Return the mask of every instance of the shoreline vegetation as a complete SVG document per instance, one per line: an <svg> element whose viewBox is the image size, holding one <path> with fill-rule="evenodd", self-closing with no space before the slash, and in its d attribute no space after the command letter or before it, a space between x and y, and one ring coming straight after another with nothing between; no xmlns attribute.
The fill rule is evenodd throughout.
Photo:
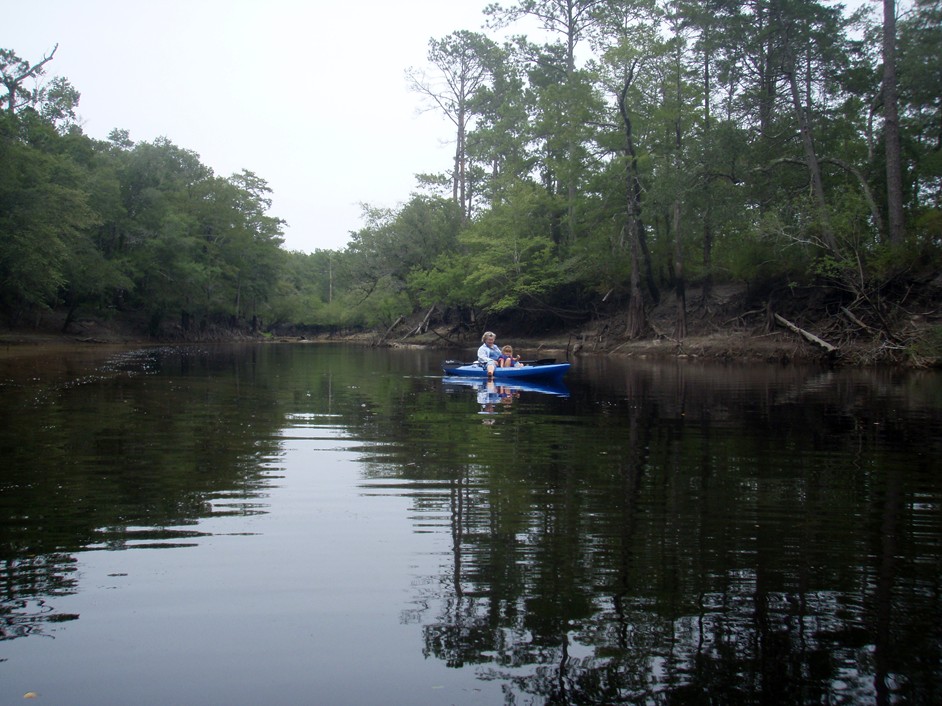
<svg viewBox="0 0 942 706"><path fill-rule="evenodd" d="M687 335L680 339L672 333L678 303L669 296L649 313L647 335L627 339L623 329L623 316L613 315L570 330L560 328L516 334L513 322L490 319L479 327L499 331L499 340L511 342L525 358L553 356L569 360L580 355L606 355L655 359L697 359L779 364L812 363L854 367L887 366L908 369L942 368L942 313L931 303L942 300L942 275L938 275L917 298L927 305L908 312L906 320L896 321L892 335L866 324L843 307L790 310L750 305L746 286L726 286L713 293L708 306L702 302L697 291L688 292ZM466 348L472 358L481 332L460 326L401 317L388 328L324 331L299 329L254 332L246 328L211 328L197 332L172 331L154 338L132 320L88 318L74 320L63 330L64 315L52 312L33 326L0 330L0 351L5 355L49 347L136 346L232 342L287 343L346 343L379 347Z"/></svg>
<svg viewBox="0 0 942 706"><path fill-rule="evenodd" d="M272 210L275 194L265 178L247 167L223 177L194 151L165 138L136 142L127 128L115 127L104 141L83 133L78 90L67 78L46 76L58 45L39 58L0 48L0 271L0 346L27 342L165 345L222 341L341 341L374 346L422 346L474 353L484 329L530 356L553 350L558 357L588 354L937 369L942 355L942 76L924 68L942 65L942 3L921 2L846 10L812 0L790 3L729 4L705 14L696 4L583 2L578 16L552 16L550 37L503 42L489 33L460 30L430 41L426 64L407 73L418 100L454 125L454 151L435 172L415 175L415 189L394 206L363 203L360 224L342 250L287 251L286 222ZM505 27L554 4L516 1L487 7L490 28ZM326 223L306 234L318 240ZM329 175L330 163L311 168Z"/></svg>

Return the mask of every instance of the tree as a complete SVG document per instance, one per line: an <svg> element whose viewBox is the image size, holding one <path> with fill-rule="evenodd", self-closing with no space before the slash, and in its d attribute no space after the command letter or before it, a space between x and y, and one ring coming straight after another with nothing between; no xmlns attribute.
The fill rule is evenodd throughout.
<svg viewBox="0 0 942 706"><path fill-rule="evenodd" d="M451 199L415 195L398 210L363 205L364 227L352 234L344 254L347 265L348 279L344 290L354 293L354 306L359 307L368 301L372 314L380 306L391 306L390 301L405 308L400 314L408 313L415 303L415 292L408 287L415 272L431 270L444 254L454 252L463 217L459 206ZM403 298L412 300L405 303Z"/></svg>
<svg viewBox="0 0 942 706"><path fill-rule="evenodd" d="M6 90L5 98L8 113L12 115L24 106L37 104L40 100L40 90L26 91L22 85L29 79L38 80L44 73L44 66L53 59L58 47L57 43L50 53L37 62L32 63L17 56L12 50L0 49L0 81Z"/></svg>
<svg viewBox="0 0 942 706"><path fill-rule="evenodd" d="M57 127L61 133L76 125L77 117L76 112L80 99L80 94L71 84L68 80L60 77L54 77L43 91L43 101L41 111L42 116Z"/></svg>
<svg viewBox="0 0 942 706"><path fill-rule="evenodd" d="M595 41L601 54L600 69L604 82L613 96L618 128L621 134L615 144L623 165L622 197L624 201L623 220L618 250L627 253L631 263L629 279L628 306L626 314L626 332L630 339L641 335L646 325L646 302L657 302L659 294L653 275L643 216L643 200L644 196L635 131L635 114L644 114L649 107L642 104L644 92L638 90L639 76L647 63L652 62L662 53L661 41L658 37L656 8L627 0L623 2L612 2L602 20L600 32Z"/></svg>
<svg viewBox="0 0 942 706"><path fill-rule="evenodd" d="M471 217L471 195L469 189L467 136L475 116L476 96L486 86L489 79L489 67L493 65L492 55L496 52L496 45L483 35L467 31L458 31L440 40L429 39L428 61L437 71L432 77L424 71L409 69L406 74L412 89L429 100L454 124L456 132L455 152L452 179L452 199L460 205L466 219Z"/></svg>
<svg viewBox="0 0 942 706"><path fill-rule="evenodd" d="M575 241L577 228L576 203L582 175L584 146L588 138L587 127L591 125L595 102L588 77L576 68L576 47L598 21L597 10L606 5L606 0L517 0L515 5L504 7L494 2L484 10L493 27L506 26L525 17L535 18L546 31L563 39L557 44L544 47L534 55L534 75L540 88L537 94L543 120L543 133L547 149L547 184L554 187L557 179L559 183L554 193L565 193L566 213L565 229L570 244Z"/></svg>
<svg viewBox="0 0 942 706"><path fill-rule="evenodd" d="M0 309L12 323L19 322L26 314L40 312L55 305L59 289L66 281L65 267L69 260L74 242L96 223L96 216L89 206L80 171L70 159L50 149L42 149L21 137L24 131L34 140L47 147L55 146L59 137L51 126L34 113L27 113L22 117L4 112L0 117L0 215Z"/></svg>
<svg viewBox="0 0 942 706"><path fill-rule="evenodd" d="M468 147L473 161L482 167L481 183L475 190L485 206L500 203L519 181L530 178L536 160L529 150L533 136L532 116L532 91L527 90L526 77L519 54L512 45L506 45L491 54L492 64L489 68L491 79L475 96L476 125L468 137Z"/></svg>
<svg viewBox="0 0 942 706"><path fill-rule="evenodd" d="M474 293L473 304L484 311L496 312L514 309L545 310L547 297L563 280L553 241L549 236L552 211L548 206L546 193L534 185L520 182L512 198L494 207L480 217L460 238L466 253L463 289Z"/></svg>
<svg viewBox="0 0 942 706"><path fill-rule="evenodd" d="M692 189L691 172L693 166L686 156L687 125L692 122L693 112L685 110L686 99L694 93L688 86L688 73L685 60L686 39L683 34L683 18L675 5L666 17L671 32L664 70L664 112L670 124L671 143L664 151L670 156L667 169L673 186L670 196L670 221L673 234L673 276L677 309L675 323L675 340L683 341L687 333L686 294L687 280L684 232L689 229L685 227L683 217L688 194Z"/></svg>
<svg viewBox="0 0 942 706"><path fill-rule="evenodd" d="M888 234L890 242L899 244L903 237L903 211L901 149L898 104L896 47L896 0L883 0L883 80L884 134L886 157L887 201L887 212Z"/></svg>
<svg viewBox="0 0 942 706"><path fill-rule="evenodd" d="M830 222L820 163L815 143L810 115L812 111L810 90L804 94L808 101L803 100L802 93L799 86L799 68L795 35L800 34L796 29L804 18L786 15L783 0L774 0L771 5L771 13L779 34L782 57L782 70L787 83L804 153L805 164L808 170L823 242L833 256L842 257Z"/></svg>
<svg viewBox="0 0 942 706"><path fill-rule="evenodd" d="M75 319L80 309L86 306L95 311L101 310L114 301L115 292L119 290L129 290L134 284L123 270L121 262L113 259L107 259L89 237L76 238L69 250L69 255L63 262L63 279L60 290L62 301L66 308L66 316L61 329L65 332Z"/></svg>
<svg viewBox="0 0 942 706"><path fill-rule="evenodd" d="M235 295L232 301L234 314L240 318L247 318L251 313L253 322L257 320L259 305L268 299L275 281L278 268L278 252L282 242L282 220L268 214L271 207L271 190L265 180L248 170L244 170L229 177L228 182L236 190L232 207L235 222L225 243L223 256L229 265L234 281Z"/></svg>
<svg viewBox="0 0 942 706"><path fill-rule="evenodd" d="M693 46L694 62L699 62L701 83L699 93L702 102L700 132L697 147L700 153L700 163L696 173L701 190L699 196L703 202L701 213L702 235L701 267L702 300L708 308L714 279L713 253L717 222L716 208L718 185L721 180L734 180L735 169L724 170L723 159L733 157L735 153L719 149L721 129L716 126L718 121L714 116L714 92L719 97L719 90L714 86L717 82L717 73L721 77L733 67L738 66L738 61L729 61L723 54L730 52L730 48L723 40L722 32L723 26L724 0L708 2L687 2L683 0L676 0L673 4L685 26L698 34ZM730 91L726 91L723 98L728 107ZM727 78L726 87L731 82Z"/></svg>
<svg viewBox="0 0 942 706"><path fill-rule="evenodd" d="M902 17L899 26L899 67L900 119L907 153L912 155L912 167L909 172L903 171L906 177L906 190L913 211L939 206L942 202L942 101L938 100L942 93L942 3L938 0L916 0L912 12Z"/></svg>

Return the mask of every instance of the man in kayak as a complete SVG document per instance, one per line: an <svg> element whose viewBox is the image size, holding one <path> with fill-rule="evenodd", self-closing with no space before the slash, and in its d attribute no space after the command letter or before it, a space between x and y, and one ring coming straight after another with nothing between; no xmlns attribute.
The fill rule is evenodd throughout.
<svg viewBox="0 0 942 706"><path fill-rule="evenodd" d="M486 369L488 377L493 377L495 368L502 354L500 348L495 344L496 334L490 331L486 331L482 337L482 344L479 348L477 354L477 363Z"/></svg>

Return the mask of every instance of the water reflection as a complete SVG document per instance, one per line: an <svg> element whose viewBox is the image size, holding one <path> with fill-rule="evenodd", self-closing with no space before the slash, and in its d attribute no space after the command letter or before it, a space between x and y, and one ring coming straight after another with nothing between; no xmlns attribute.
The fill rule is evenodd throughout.
<svg viewBox="0 0 942 706"><path fill-rule="evenodd" d="M938 466L930 455L909 456L916 437L931 448L939 445L939 423L918 424L937 413L938 397L916 402L892 383L871 385L866 375L786 371L751 385L747 374L729 375L641 366L605 378L622 384L624 392L600 386L579 391L600 412L591 421L592 433L532 434L523 421L502 437L478 437L471 463L448 467L448 495L420 484L409 489L424 516L446 517L452 542L450 568L423 585L421 598L425 652L456 668L483 664L482 678L501 680L523 696L551 703L700 702L703 694L724 694L723 702L782 703L932 702L939 689L940 535ZM548 427L586 426L562 415ZM898 560L914 553L922 558L912 563ZM901 414L900 407L914 406L915 415Z"/></svg>
<svg viewBox="0 0 942 706"><path fill-rule="evenodd" d="M496 404L504 400L518 398L523 393L538 393L562 397L568 397L570 392L562 380L544 381L513 380L515 381L493 380L461 376L445 376L442 381L446 392L458 392L462 387L474 389L477 394L477 400L479 404Z"/></svg>
<svg viewBox="0 0 942 706"><path fill-rule="evenodd" d="M275 453L277 445L271 438L279 420L273 415L266 422L257 404L250 408L217 403L218 398L238 393L238 382L231 387L210 382L214 371L247 364L241 353L220 357L202 349L155 349L109 352L103 360L88 352L73 359L57 350L46 356L8 358L1 360L3 403L0 407L0 457L5 459L0 481L4 497L0 608L6 638L42 633L45 625L75 618L56 611L54 598L80 590L74 575L75 552L88 550L177 549L195 546L208 533L192 528L205 518L221 514L263 512L265 504L257 502L264 480L258 476L257 460Z"/></svg>
<svg viewBox="0 0 942 706"><path fill-rule="evenodd" d="M204 680L235 691L234 703L261 702L268 691L248 674L264 674L282 687L281 700L300 703L315 692L327 702L377 703L391 684L406 685L410 703L830 703L936 703L942 688L942 513L942 395L939 375L580 359L561 390L441 378L436 372L441 353L302 346L250 346L213 349L155 349L86 366L31 366L23 376L0 363L0 451L8 462L0 472L3 639L53 633L58 622L92 631L94 618L75 607L109 601L76 567L91 553L122 558L105 576L130 574L118 594L154 601L162 610L135 644L155 675L145 689L152 703L186 702L185 692L164 692L183 668L166 655L192 643ZM193 625L188 640L147 629L179 612ZM124 568L129 560L151 572L198 576L168 587ZM17 673L34 664L17 653ZM134 631L135 625L117 619L115 630Z"/></svg>
<svg viewBox="0 0 942 706"><path fill-rule="evenodd" d="M47 623L60 623L78 619L79 615L56 611L52 604L53 598L75 592L77 583L74 574L75 558L61 552L33 557L4 558L0 563L0 578L3 588L0 594L0 641L42 634Z"/></svg>

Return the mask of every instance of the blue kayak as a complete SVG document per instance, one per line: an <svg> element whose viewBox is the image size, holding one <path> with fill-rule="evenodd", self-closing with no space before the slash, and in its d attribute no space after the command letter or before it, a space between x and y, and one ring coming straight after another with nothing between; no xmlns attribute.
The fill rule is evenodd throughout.
<svg viewBox="0 0 942 706"><path fill-rule="evenodd" d="M548 364L539 364L502 368L495 368L494 378L499 380L516 379L523 380L527 379L538 380L559 380L566 374L571 366L571 363L552 363ZM446 375L482 378L487 377L487 371L477 363L465 364L453 361L445 361L443 368Z"/></svg>

